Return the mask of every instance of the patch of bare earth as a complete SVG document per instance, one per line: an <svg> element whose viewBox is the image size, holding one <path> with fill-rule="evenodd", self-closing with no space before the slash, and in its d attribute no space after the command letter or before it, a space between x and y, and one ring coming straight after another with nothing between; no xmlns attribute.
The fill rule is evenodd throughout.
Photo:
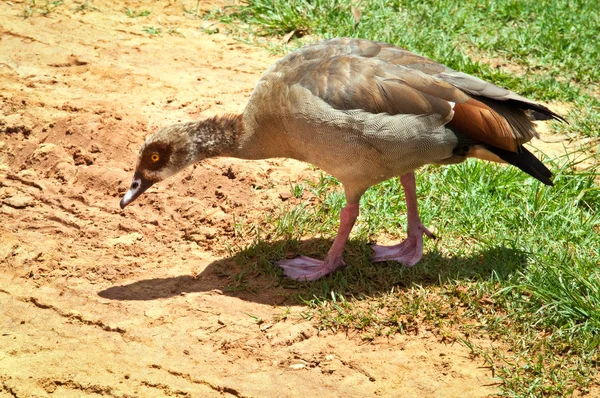
<svg viewBox="0 0 600 398"><path fill-rule="evenodd" d="M597 137L584 137L578 136L574 137L569 135L553 133L549 122L536 122L536 128L540 136L538 140L535 140L528 145L533 146L534 150L541 152L548 157L560 159L571 162L577 169L585 169L595 166L598 161L598 148L599 141ZM552 103L546 105L560 115L566 118L569 112L573 108L565 104Z"/></svg>
<svg viewBox="0 0 600 398"><path fill-rule="evenodd" d="M246 46L222 34L206 35L199 29L201 22L185 14L179 2L138 1L91 3L97 9L75 12L76 3L66 1L47 16L36 15L24 20L25 1L0 2L0 215L0 397L95 396L134 397L175 396L299 397L434 396L482 397L496 392L490 371L469 358L469 350L458 344L444 345L430 332L377 340L369 344L342 334L318 333L312 324L297 317L277 322L290 294L267 284L257 293L223 293L236 268L228 247L250 243L240 242L235 231L235 220L263 222L265 214L281 205L280 193L289 189L289 182L314 177L316 173L297 161L281 160L250 162L231 159L210 160L154 188L124 212L117 205L129 183L137 150L146 135L167 124L208 114L241 111L259 75L275 58L263 50ZM123 13L124 7L153 11L146 19L130 19ZM161 27L164 35L158 37L142 32L143 25ZM185 37L165 33L175 26ZM293 305L291 313L299 313L303 306Z"/></svg>

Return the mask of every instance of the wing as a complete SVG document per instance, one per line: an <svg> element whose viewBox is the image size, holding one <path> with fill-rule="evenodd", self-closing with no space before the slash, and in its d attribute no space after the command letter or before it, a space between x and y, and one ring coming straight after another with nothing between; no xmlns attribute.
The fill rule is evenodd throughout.
<svg viewBox="0 0 600 398"><path fill-rule="evenodd" d="M505 150L517 152L521 145L537 135L530 117L547 118L561 118L544 106L530 101L510 91L469 75L455 71L429 59L388 44L356 39L333 39L305 47L286 58L275 69L286 67L285 79L287 85L299 84L335 108L345 110L359 109L374 113L428 115L435 114L440 115L448 127L475 140Z"/></svg>

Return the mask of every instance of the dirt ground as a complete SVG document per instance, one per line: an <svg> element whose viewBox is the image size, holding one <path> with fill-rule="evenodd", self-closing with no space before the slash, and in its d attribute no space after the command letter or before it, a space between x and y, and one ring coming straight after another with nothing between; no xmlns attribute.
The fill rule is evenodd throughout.
<svg viewBox="0 0 600 398"><path fill-rule="evenodd" d="M289 183L316 175L302 163L286 160L247 162L231 159L210 160L156 187L122 212L117 203L130 184L136 153L145 136L168 123L194 119L201 115L241 111L259 75L277 58L263 49L245 45L222 33L208 34L203 21L185 14L179 1L92 2L94 9L74 10L78 4L66 1L46 16L36 14L24 19L25 1L2 1L0 11L0 397L80 397L87 396L140 397L182 396L187 397L235 396L240 397L409 397L481 397L496 393L498 380L460 344L443 344L432 332L376 340L368 345L356 337L317 331L313 324L298 317L275 321L286 309L285 298L268 286L254 294L225 290L233 272L228 268L237 217L259 221L282 202L281 192L289 191ZM147 18L127 18L123 8L153 11ZM143 31L144 26L162 27L163 36L154 36ZM302 312L302 305L290 306L291 313ZM210 8L212 2L200 1L200 8ZM175 27L182 35L166 33Z"/></svg>

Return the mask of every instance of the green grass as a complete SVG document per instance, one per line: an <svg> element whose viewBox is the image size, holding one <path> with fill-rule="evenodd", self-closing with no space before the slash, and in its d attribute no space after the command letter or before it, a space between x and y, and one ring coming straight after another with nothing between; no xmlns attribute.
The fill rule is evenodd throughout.
<svg viewBox="0 0 600 398"><path fill-rule="evenodd" d="M132 18L144 17L147 16L151 14L151 10L139 10L128 8L127 7L124 11L127 17Z"/></svg>
<svg viewBox="0 0 600 398"><path fill-rule="evenodd" d="M23 8L20 15L26 19L35 16L36 14L47 17L60 6L64 5L64 0L44 0L43 2L39 0L26 0L23 4ZM81 2L74 2L75 6L76 7L72 8L73 13L84 13L88 11L98 11L98 8L94 7L87 1Z"/></svg>
<svg viewBox="0 0 600 398"><path fill-rule="evenodd" d="M185 38L185 35L179 31L179 26L171 28L170 27L167 31L167 34L174 36L179 36L183 38Z"/></svg>
<svg viewBox="0 0 600 398"><path fill-rule="evenodd" d="M417 333L424 328L434 331L444 341L459 341L469 347L473 356L488 365L499 379L501 395L523 397L564 396L598 387L600 328L600 193L597 158L585 168L572 157L545 160L555 174L555 187L546 187L514 168L471 161L449 167L425 167L418 175L418 193L423 224L437 228L438 241L427 241L423 261L409 269L394 263L372 265L368 260L371 252L366 243L384 237L402 240L406 221L402 190L396 178L369 189L361 201L361 215L345 251L347 267L314 283L299 283L283 278L275 263L286 256L300 253L323 258L335 233L344 198L337 180L324 175L319 180L290 185L293 203L268 216L263 224L246 224L245 220L236 221L236 234L251 246L231 249L240 270L231 279L231 290L256 290L261 276L272 287L280 288L307 304L302 316L315 322L317 327L359 334L366 341L395 333ZM430 57L453 68L470 73L535 99L561 102L567 106L569 124L552 123L552 130L575 138L600 136L600 67L600 12L595 2L555 0L502 0L481 2L376 0L354 3L363 15L356 26L349 0L311 1L248 0L244 6L213 11L208 17L219 19L245 40L260 42L257 36L282 36L295 30L297 36L312 35L316 38L347 36L367 38L393 43ZM479 336L490 343L476 345Z"/></svg>
<svg viewBox="0 0 600 398"><path fill-rule="evenodd" d="M46 0L42 3L41 1L31 0L26 0L23 5L23 7L21 15L26 19L31 17L35 15L36 13L43 16L47 16L52 13L55 9L63 4L63 0L56 0L54 1Z"/></svg>
<svg viewBox="0 0 600 398"><path fill-rule="evenodd" d="M486 67L473 64L468 55L474 51L492 57L498 57L536 73L542 72L560 80L597 85L600 80L600 71L597 67L600 51L597 40L600 35L600 11L595 3L587 1L573 1L545 0L537 1L509 0L474 2L462 2L454 0L405 1L399 0L376 0L357 4L363 15L356 29L351 12L351 0L316 1L294 0L290 1L248 0L247 6L235 8L219 15L229 21L240 20L256 26L263 35L282 35L295 30L313 34L323 37L350 36L376 39L400 45L446 63L462 70L466 67Z"/></svg>
<svg viewBox="0 0 600 398"><path fill-rule="evenodd" d="M143 26L142 29L142 31L149 34L153 36L162 36L162 28L153 26Z"/></svg>
<svg viewBox="0 0 600 398"><path fill-rule="evenodd" d="M143 26L142 29L143 32L147 33L152 36L161 37L163 34L163 30L161 27L149 26ZM185 38L184 34L179 31L179 27L173 27L175 28L171 28L167 29L166 33L172 36L179 36L183 38Z"/></svg>
<svg viewBox="0 0 600 398"><path fill-rule="evenodd" d="M89 0L86 0L82 2L75 2L76 6L76 7L73 8L73 12L76 13L83 13L95 11L99 11L99 9L90 4Z"/></svg>

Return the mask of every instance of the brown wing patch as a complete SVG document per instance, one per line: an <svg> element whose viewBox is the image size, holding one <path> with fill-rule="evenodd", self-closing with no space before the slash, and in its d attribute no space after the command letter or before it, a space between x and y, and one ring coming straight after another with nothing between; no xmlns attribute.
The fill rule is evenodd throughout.
<svg viewBox="0 0 600 398"><path fill-rule="evenodd" d="M456 103L454 109L454 116L448 124L450 128L476 139L484 143L514 152L517 152L518 143L512 128L505 118L488 106L481 102L471 98L463 103Z"/></svg>

